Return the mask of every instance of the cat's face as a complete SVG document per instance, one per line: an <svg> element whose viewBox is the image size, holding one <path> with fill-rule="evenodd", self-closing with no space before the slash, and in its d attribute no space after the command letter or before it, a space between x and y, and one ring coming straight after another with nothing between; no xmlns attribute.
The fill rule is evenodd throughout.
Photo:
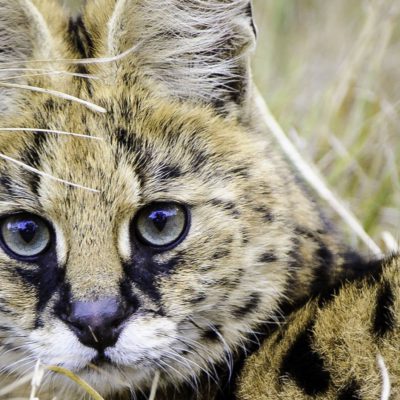
<svg viewBox="0 0 400 400"><path fill-rule="evenodd" d="M237 124L225 122L207 110L163 103L143 98L139 104L127 97L107 106L113 110L101 115L52 99L32 110L30 118L19 122L19 127L32 127L38 121L47 121L41 128L88 134L93 137L78 137L40 132L14 132L2 142L1 151L69 184L25 170L9 162L2 162L3 179L1 213L2 248L0 252L1 305L5 312L1 326L11 330L6 345L20 348L6 357L7 362L40 359L44 365L59 365L79 373L99 390L107 392L112 385L119 386L124 382L137 387L148 385L158 368L177 382L209 369L211 364L221 361L245 338L259 319L270 315L283 291L286 280L286 248L290 245L283 217L279 217L280 199L273 193L284 183L277 179L273 159L266 160L264 144L251 142ZM24 369L29 363L22 361L16 370ZM114 377L105 381L104 371ZM7 145L13 137L13 152Z"/></svg>
<svg viewBox="0 0 400 400"><path fill-rule="evenodd" d="M12 85L0 87L0 108L4 111L0 124L0 316L0 369L21 374L40 360L43 365L58 365L77 373L105 395L128 386L134 390L148 390L156 371L161 373L160 387L195 380L203 373L212 373L215 364L229 364L236 350L245 344L258 324L271 318L288 290L301 291L314 283L326 251L324 239L309 234L309 228L323 233L323 223L270 144L251 132L248 109L247 43L253 34L248 1L212 2L208 5L167 1L159 14L155 2L106 1L90 2L85 17L69 24L44 1L18 1L15 9L0 0L0 10L10 18L0 24L0 31L8 35L5 61L16 58L25 69L31 59L92 57L98 60L87 64L36 62L35 69L13 77L9 68L2 68ZM45 383L56 392L67 386L67 381L54 373ZM17 21L20 32L12 41L11 33ZM77 103L76 98L87 100L100 107ZM37 87L53 90L51 94L37 93ZM300 278L302 264L310 267Z"/></svg>

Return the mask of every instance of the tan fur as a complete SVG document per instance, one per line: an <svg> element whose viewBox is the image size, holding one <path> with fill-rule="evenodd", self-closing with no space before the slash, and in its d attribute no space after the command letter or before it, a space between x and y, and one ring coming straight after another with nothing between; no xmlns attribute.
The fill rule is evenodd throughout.
<svg viewBox="0 0 400 400"><path fill-rule="evenodd" d="M300 301L348 273L346 251L311 198L267 135L260 135L261 127L252 108L248 64L254 36L246 0L207 1L92 0L80 20L70 22L53 0L17 1L12 11L5 0L0 0L0 28L7 33L7 57L0 60L0 69L9 79L11 60L16 59L16 65L51 70L35 74L25 71L9 81L32 89L0 85L0 101L3 111L0 121L0 156L6 156L0 163L0 215L23 211L40 215L52 223L56 236L56 265L44 271L31 263L23 263L0 251L0 292L1 338L0 369L6 373L0 386L26 372L39 357L43 364L57 364L77 372L101 393L112 398L126 389L148 392L156 370L161 372L159 395L204 381L202 375L217 380L216 365L228 373L231 362L249 343L254 330L266 323L279 321L282 304ZM94 349L82 345L57 315L57 305L70 301L93 301L120 295L122 281L129 281L129 290L139 299L140 309L127 320L121 339L108 352L118 368L106 364L103 371L90 368L95 355ZM141 249L133 243L128 226L140 208L154 201L173 201L189 205L193 219L186 239L175 248L154 255L147 269L139 270ZM64 397L79 396L77 386L54 374L45 379L43 390ZM93 138L23 130L32 128L85 134ZM24 23L16 38L11 27L22 19ZM32 88L50 89L58 93L36 93ZM149 270L155 269L151 282L145 280ZM101 107L106 113L97 112L90 104ZM128 280L127 268L136 272ZM77 98L91 103L78 103Z"/></svg>
<svg viewBox="0 0 400 400"><path fill-rule="evenodd" d="M310 398L295 378L282 367L283 361L292 350L297 339L308 330L311 339L311 351L321 358L324 371L330 376L325 389L315 394L312 398L328 400L358 398L368 400L379 399L384 392L383 375L378 361L379 357L384 361L391 385L390 399L400 398L400 318L400 281L399 276L400 261L398 257L391 260L376 277L370 276L360 281L354 281L346 284L326 300L315 299L290 315L286 323L266 340L258 351L247 360L238 385L238 399L243 400L292 399L306 399ZM391 318L390 325L386 331L376 331L376 318L383 320ZM304 358L304 371L312 370L313 366ZM322 378L308 375L310 382L317 380L321 384Z"/></svg>

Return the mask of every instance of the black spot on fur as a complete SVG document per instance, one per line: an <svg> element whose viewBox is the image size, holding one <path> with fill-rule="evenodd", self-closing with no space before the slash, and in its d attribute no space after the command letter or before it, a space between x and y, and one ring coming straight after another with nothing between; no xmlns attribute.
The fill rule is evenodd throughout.
<svg viewBox="0 0 400 400"><path fill-rule="evenodd" d="M0 177L0 187L2 191L3 189L6 193L10 194L12 193L13 183L11 177L3 173Z"/></svg>
<svg viewBox="0 0 400 400"><path fill-rule="evenodd" d="M12 314L12 312L8 309L4 307L4 306L0 304L0 312L3 314ZM0 327L0 331L3 330L1 326Z"/></svg>
<svg viewBox="0 0 400 400"><path fill-rule="evenodd" d="M385 281L379 289L376 300L376 305L374 318L373 323L373 329L374 333L380 337L384 336L387 333L395 328L396 321L393 307L394 307L395 296L394 295L393 290L389 282Z"/></svg>
<svg viewBox="0 0 400 400"><path fill-rule="evenodd" d="M231 170L230 169L230 173L236 176L237 177L241 177L245 179L248 179L249 177L249 172L247 167L243 166L239 167L237 167Z"/></svg>
<svg viewBox="0 0 400 400"><path fill-rule="evenodd" d="M162 180L173 179L180 177L182 175L182 171L180 167L178 165L168 164L161 164L163 165L159 165L157 169L159 176Z"/></svg>
<svg viewBox="0 0 400 400"><path fill-rule="evenodd" d="M257 309L261 301L259 293L252 293L249 297L247 301L242 305L233 309L232 313L235 317L239 318L243 317Z"/></svg>
<svg viewBox="0 0 400 400"><path fill-rule="evenodd" d="M330 373L325 369L323 360L320 354L313 350L312 345L313 336L312 329L312 325L308 325L298 336L287 353L282 362L280 373L281 376L288 375L293 378L297 384L307 395L312 396L324 394L328 389L330 381Z"/></svg>
<svg viewBox="0 0 400 400"><path fill-rule="evenodd" d="M81 56L83 58L94 58L94 48L93 41L91 36L87 30L82 18L82 16L79 16L75 18L70 18L68 26L68 31L71 44ZM79 64L75 66L77 72L83 74L87 74L89 69L83 64ZM91 92L90 79L81 79L81 82L85 84L90 94Z"/></svg>
<svg viewBox="0 0 400 400"><path fill-rule="evenodd" d="M114 135L119 145L125 149L128 153L133 151L138 150L138 144L135 140L133 136L124 128L119 127L115 130Z"/></svg>
<svg viewBox="0 0 400 400"><path fill-rule="evenodd" d="M203 301L207 298L207 295L204 293L197 293L199 294L192 295L189 302L192 304L197 304Z"/></svg>
<svg viewBox="0 0 400 400"><path fill-rule="evenodd" d="M337 400L362 400L361 396L359 394L360 387L353 379L346 387L339 392Z"/></svg>
<svg viewBox="0 0 400 400"><path fill-rule="evenodd" d="M314 279L311 285L311 293L314 294L319 293L325 290L330 286L331 276L331 271L333 266L333 262L334 258L332 252L328 249L326 245L319 241L319 246L316 252L315 256L318 263L314 273Z"/></svg>
<svg viewBox="0 0 400 400"><path fill-rule="evenodd" d="M276 256L273 252L268 251L264 253L260 255L260 256L258 259L259 262L264 263L268 263L277 261L277 257Z"/></svg>
<svg viewBox="0 0 400 400"><path fill-rule="evenodd" d="M75 18L70 18L68 28L69 37L71 41L73 46L83 58L91 58L94 56L93 51L94 48L92 39L83 22L82 17L83 16L79 16Z"/></svg>
<svg viewBox="0 0 400 400"><path fill-rule="evenodd" d="M48 139L47 135L39 132L39 133L33 135L33 139L29 146L22 154L21 160L25 163L32 167L37 168L40 166L41 154L46 146Z"/></svg>
<svg viewBox="0 0 400 400"><path fill-rule="evenodd" d="M236 218L236 217L240 216L240 212L237 208L235 204L233 202L225 201L218 199L214 199L210 201L211 204L217 207L229 212L232 216Z"/></svg>
<svg viewBox="0 0 400 400"><path fill-rule="evenodd" d="M262 220L265 222L270 223L274 221L275 219L274 215L273 215L271 210L268 207L264 206L258 206L252 209L257 213L261 214Z"/></svg>
<svg viewBox="0 0 400 400"><path fill-rule="evenodd" d="M224 249L224 248L216 250L212 256L213 259L216 260L224 258L229 256L231 252L229 249Z"/></svg>
<svg viewBox="0 0 400 400"><path fill-rule="evenodd" d="M219 325L215 325L215 326L210 327L203 331L201 335L202 339L212 341L219 341L220 339L221 334L220 331L221 327Z"/></svg>
<svg viewBox="0 0 400 400"><path fill-rule="evenodd" d="M191 158L191 164L190 162L191 170L196 171L203 168L207 164L209 159L209 155L206 152L198 150L194 152Z"/></svg>
<svg viewBox="0 0 400 400"><path fill-rule="evenodd" d="M34 168L40 169L41 159L41 155L45 148L49 137L45 134L39 132L33 135L33 139L29 146L22 154L21 161ZM27 178L27 183L34 194L38 194L41 178L39 174L33 172L25 171L25 175Z"/></svg>

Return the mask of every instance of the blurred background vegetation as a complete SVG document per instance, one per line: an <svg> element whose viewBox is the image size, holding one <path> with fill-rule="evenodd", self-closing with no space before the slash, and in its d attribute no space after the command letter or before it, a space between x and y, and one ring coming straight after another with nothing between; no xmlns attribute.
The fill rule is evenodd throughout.
<svg viewBox="0 0 400 400"><path fill-rule="evenodd" d="M314 0L253 0L259 33L258 47L253 64L254 78L269 107L292 141L307 161L315 165L333 191L357 217L371 236L380 244L382 231L390 231L397 241L400 237L400 20L400 0L336 0L332 1ZM82 0L64 0L70 5L77 6ZM348 229L350 241L357 241Z"/></svg>

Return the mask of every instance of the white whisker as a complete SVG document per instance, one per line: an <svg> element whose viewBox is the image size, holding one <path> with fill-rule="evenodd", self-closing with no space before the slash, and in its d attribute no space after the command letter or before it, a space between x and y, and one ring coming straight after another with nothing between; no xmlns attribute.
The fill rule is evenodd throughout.
<svg viewBox="0 0 400 400"><path fill-rule="evenodd" d="M35 132L42 133L52 133L60 135L64 135L78 137L102 141L105 139L95 136L91 136L89 135L70 132L58 130L47 129L43 129L39 128L40 129L32 128L0 128L0 133L1 131L12 132L22 132L20 131L30 132L37 133Z"/></svg>
<svg viewBox="0 0 400 400"><path fill-rule="evenodd" d="M1 69L0 67L0 75L4 72L36 72L38 73L14 76L0 77L1 81L23 77L39 76L46 75L63 75L77 77L86 79L90 79L99 80L100 78L94 75L89 74L77 73L66 71L61 70L61 71L45 69L33 68L11 68Z"/></svg>
<svg viewBox="0 0 400 400"><path fill-rule="evenodd" d="M106 109L90 102L76 97L68 94L50 89L48 89L32 86L13 83L8 83L0 82L0 86L5 87L12 88L16 88L24 90L28 90L32 91L51 95L81 104L95 112L106 113L107 111Z"/></svg>
<svg viewBox="0 0 400 400"><path fill-rule="evenodd" d="M24 168L25 169L58 182L66 184L70 186L86 190L92 192L98 193L101 191L87 187L67 181L53 176L52 175L39 170L13 158L0 153L0 158L14 163Z"/></svg>
<svg viewBox="0 0 400 400"><path fill-rule="evenodd" d="M75 65L86 64L84 65L93 64L109 63L118 61L124 58L130 54L136 51L142 44L142 42L140 42L123 52L117 55L111 57L93 58L71 59L57 59L27 60L26 62L27 64L44 63L62 63ZM0 64L6 66L9 65L16 65L18 62L6 62Z"/></svg>

